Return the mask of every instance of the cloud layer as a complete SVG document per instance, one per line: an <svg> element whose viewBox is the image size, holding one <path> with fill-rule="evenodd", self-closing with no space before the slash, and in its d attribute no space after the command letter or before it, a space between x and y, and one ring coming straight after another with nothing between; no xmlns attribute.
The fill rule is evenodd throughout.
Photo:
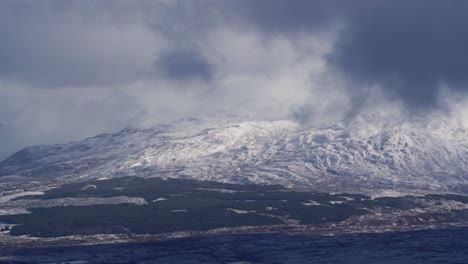
<svg viewBox="0 0 468 264"><path fill-rule="evenodd" d="M0 124L0 160L25 145L60 142L78 139L103 132L114 131L126 126L146 126L180 117L226 111L271 119L292 118L310 125L341 119L365 111L373 111L392 105L415 111L451 111L464 113L468 83L468 60L465 48L468 44L468 3L461 1L416 0L412 1L356 0L298 1L276 0L215 1L211 0L189 1L10 1L0 3L0 53Z"/></svg>

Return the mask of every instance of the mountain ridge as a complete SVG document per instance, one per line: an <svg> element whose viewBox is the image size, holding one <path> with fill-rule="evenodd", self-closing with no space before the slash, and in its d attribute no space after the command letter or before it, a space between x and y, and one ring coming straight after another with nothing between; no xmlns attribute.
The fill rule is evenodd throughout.
<svg viewBox="0 0 468 264"><path fill-rule="evenodd" d="M441 115L425 115L411 116L378 113L356 117L351 120L332 123L319 127L307 127L293 121L267 121L235 116L221 116L198 118L188 118L143 129L126 128L114 134L103 134L83 140L69 143L28 147L14 154L0 163L0 175L18 175L38 177L52 177L73 179L108 178L133 175L148 177L177 177L235 183L280 184L291 188L330 191L341 191L370 193L396 191L411 193L416 192L465 192L468 181L468 133L465 125L459 120Z"/></svg>

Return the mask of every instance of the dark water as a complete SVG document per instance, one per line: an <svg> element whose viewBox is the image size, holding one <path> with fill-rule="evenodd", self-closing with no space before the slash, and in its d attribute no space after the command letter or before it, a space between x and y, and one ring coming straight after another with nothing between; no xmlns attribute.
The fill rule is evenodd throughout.
<svg viewBox="0 0 468 264"><path fill-rule="evenodd" d="M273 234L251 235L233 235L199 238L189 238L158 242L135 244L107 245L65 248L28 250L15 253L18 260L34 262L85 261L91 263L218 263L329 263L333 264L346 263L362 263L366 264L377 263L419 263L423 264L434 263L451 263L468 264L468 228L459 228L455 229L433 230L397 233L354 235L347 235L331 237L309 236L294 236Z"/></svg>

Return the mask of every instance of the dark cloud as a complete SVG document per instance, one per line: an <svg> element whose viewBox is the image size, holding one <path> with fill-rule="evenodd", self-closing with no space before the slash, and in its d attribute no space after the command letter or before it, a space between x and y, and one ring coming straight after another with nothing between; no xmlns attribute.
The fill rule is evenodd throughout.
<svg viewBox="0 0 468 264"><path fill-rule="evenodd" d="M383 87L385 93L392 98L401 100L411 108L429 108L437 105L437 98L440 86L445 85L450 89L464 92L468 91L468 54L466 50L468 43L468 1L409 0L388 1L382 0L368 0L348 1L344 0L316 1L290 1L284 0L262 1L243 1L243 9L249 21L266 33L285 34L325 30L339 23L343 25L336 45L330 55L329 61L331 65L349 79L350 93L365 94L367 86L378 85Z"/></svg>
<svg viewBox="0 0 468 264"><path fill-rule="evenodd" d="M182 80L182 81L194 79L200 79L206 81L212 80L213 74L213 68L205 58L194 49L179 49L161 55L160 59L156 63L155 67L158 74L162 74L164 78L172 80Z"/></svg>
<svg viewBox="0 0 468 264"><path fill-rule="evenodd" d="M344 11L353 7L354 1L326 0L314 0L316 1L300 0L289 1L287 0L245 0L243 1L233 1L236 3L227 6L230 8L235 8L239 11L239 15L246 17L251 22L258 26L263 30L268 32L283 33L295 33L303 31L322 30L329 27L329 24L338 20Z"/></svg>
<svg viewBox="0 0 468 264"><path fill-rule="evenodd" d="M465 49L468 45L468 2L464 1L379 1L363 8L356 13L348 30L339 41L331 58L331 62L351 79L357 81L357 85L381 84L391 97L400 99L412 108L424 108L436 106L440 85L447 85L450 89L460 91L468 91L468 54Z"/></svg>

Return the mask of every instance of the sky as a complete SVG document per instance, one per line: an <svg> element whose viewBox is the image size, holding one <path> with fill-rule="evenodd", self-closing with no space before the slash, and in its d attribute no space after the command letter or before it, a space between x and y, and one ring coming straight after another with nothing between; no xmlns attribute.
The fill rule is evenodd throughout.
<svg viewBox="0 0 468 264"><path fill-rule="evenodd" d="M272 120L291 119L307 125L316 125L349 118L356 114L402 108L409 113L444 112L466 118L468 114L468 15L468 1L460 0L322 0L204 0L118 1L72 0L68 1L2 0L0 6L0 160L27 145L58 143L81 139L105 132L114 132L128 126L144 127L189 116L208 115L222 111Z"/></svg>

